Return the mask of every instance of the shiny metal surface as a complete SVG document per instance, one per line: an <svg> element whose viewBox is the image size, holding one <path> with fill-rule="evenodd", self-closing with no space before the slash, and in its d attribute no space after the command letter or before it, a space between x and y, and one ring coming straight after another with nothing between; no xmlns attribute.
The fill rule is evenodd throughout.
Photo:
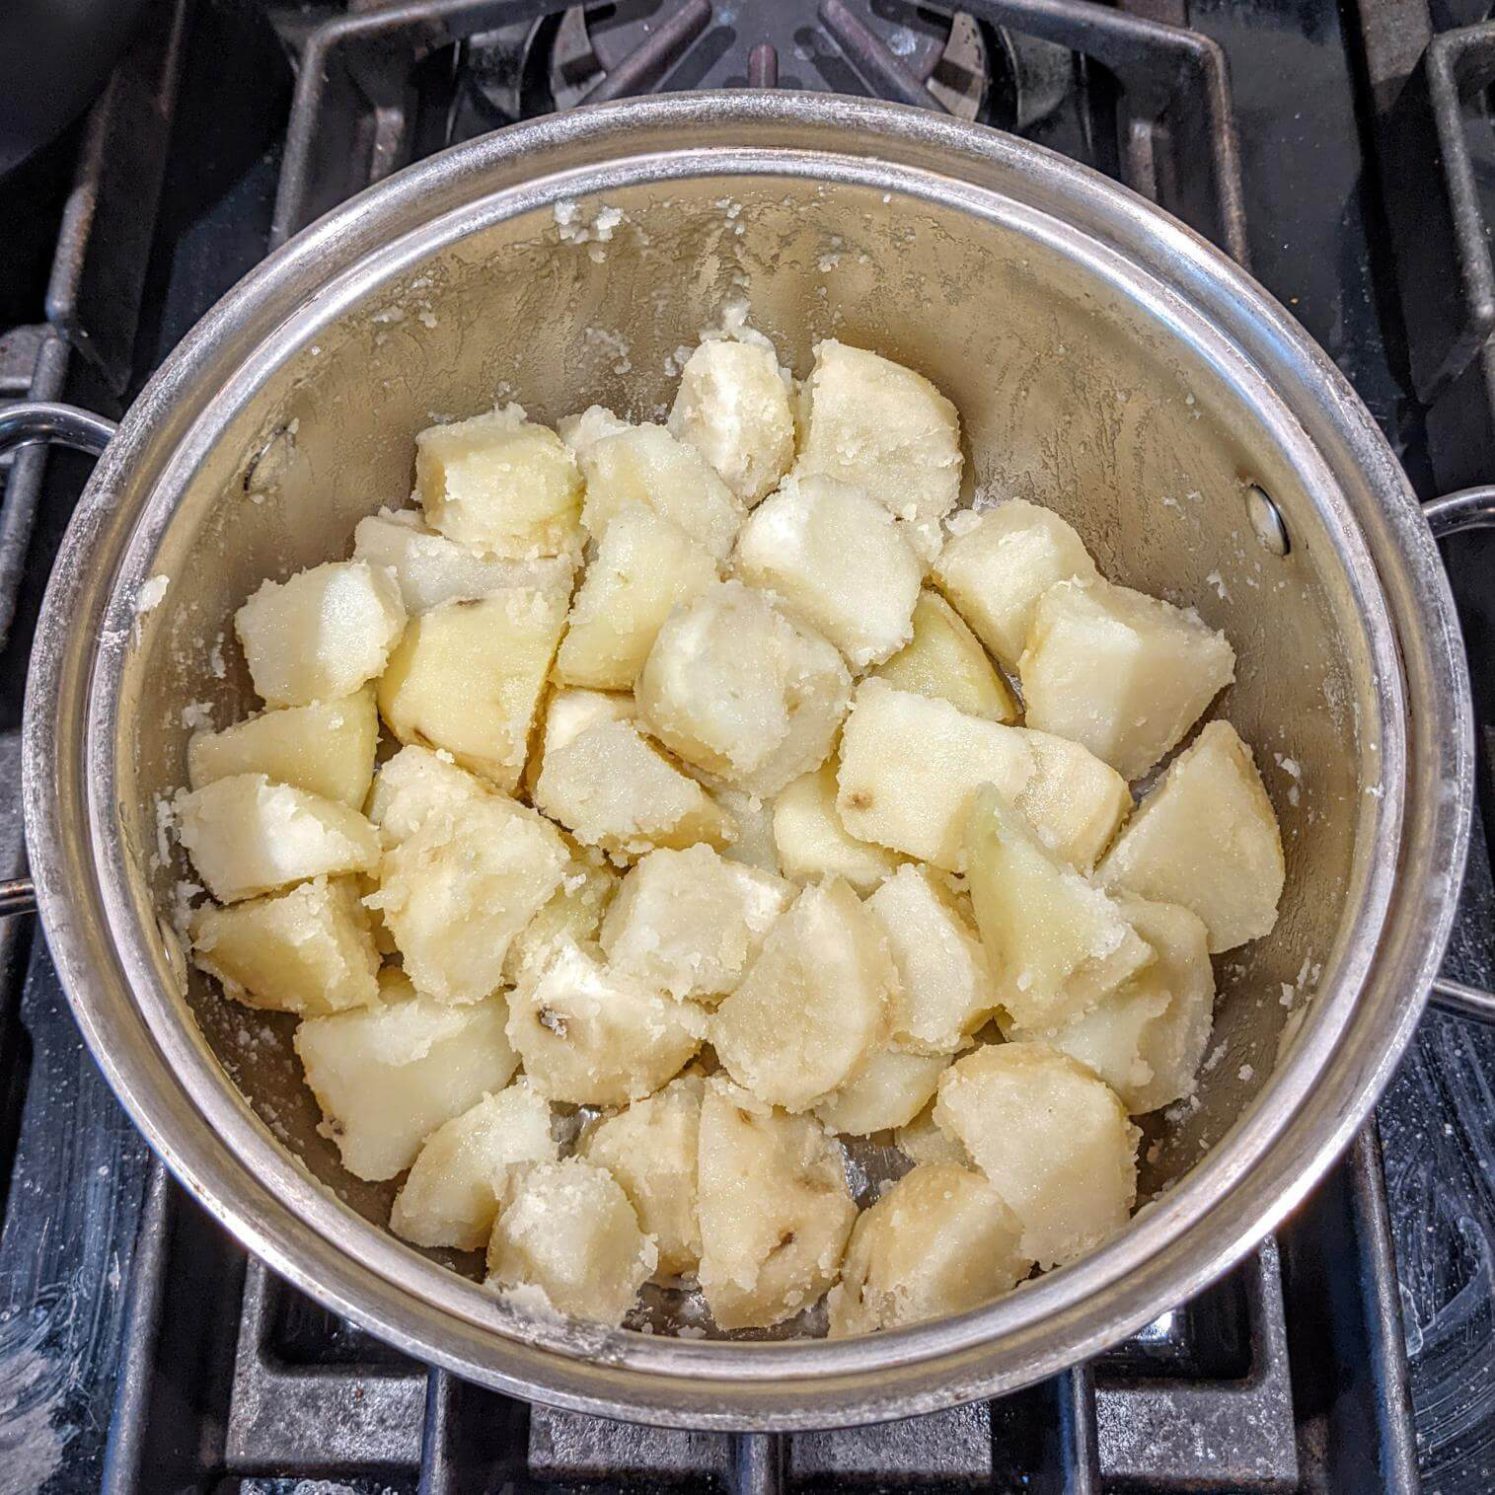
<svg viewBox="0 0 1495 1495"><path fill-rule="evenodd" d="M95 472L52 578L30 680L24 778L29 840L47 934L90 1046L132 1114L188 1187L250 1247L331 1308L465 1377L558 1405L644 1420L724 1428L809 1427L912 1414L1021 1386L1115 1342L1218 1275L1300 1200L1361 1123L1414 1028L1452 919L1472 800L1470 728L1461 644L1435 548L1395 460L1350 389L1280 307L1194 234L1088 171L990 131L879 103L745 92L667 97L552 117L471 143L391 179L290 242L206 317L143 394ZM184 705L207 701L222 721L248 697L236 662L218 680L208 662L241 597L263 577L344 553L356 518L409 492L410 434L426 422L515 395L544 420L596 399L648 415L669 398L673 351L742 294L801 373L818 336L867 342L930 373L964 412L973 495L1014 493L1051 503L1080 527L1108 575L1195 605L1235 641L1240 678L1221 706L1254 745L1289 845L1289 888L1274 936L1222 966L1216 1062L1197 1101L1158 1127L1148 1149L1149 1206L1103 1251L971 1315L861 1341L760 1344L685 1341L528 1321L384 1233L387 1193L342 1175L297 1079L283 1024L235 1010L183 976L158 918L184 868L159 855L158 805L183 779ZM611 240L561 240L552 208L562 199L625 213ZM1258 545L1244 503L1252 485L1270 495L1293 541L1283 558ZM140 585L167 577L161 603L137 616Z"/></svg>
<svg viewBox="0 0 1495 1495"><path fill-rule="evenodd" d="M56 442L96 456L101 454L117 430L116 422L65 403L32 401L14 403L0 410L0 454L34 442Z"/></svg>

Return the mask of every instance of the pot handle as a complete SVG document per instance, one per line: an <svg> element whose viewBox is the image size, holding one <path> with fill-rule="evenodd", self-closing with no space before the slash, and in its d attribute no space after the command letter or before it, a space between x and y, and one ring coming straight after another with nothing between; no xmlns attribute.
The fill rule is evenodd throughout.
<svg viewBox="0 0 1495 1495"><path fill-rule="evenodd" d="M97 457L102 453L117 429L116 423L79 407L53 402L19 402L0 409L0 456L20 446L42 441L55 442ZM37 905L34 886L29 876L0 881L0 918L34 911Z"/></svg>
<svg viewBox="0 0 1495 1495"><path fill-rule="evenodd" d="M1423 512L1436 539L1444 539L1470 530L1495 527L1495 484L1459 490L1423 504ZM1434 982L1431 991L1431 1002L1445 1011L1495 1027L1495 994L1440 975Z"/></svg>

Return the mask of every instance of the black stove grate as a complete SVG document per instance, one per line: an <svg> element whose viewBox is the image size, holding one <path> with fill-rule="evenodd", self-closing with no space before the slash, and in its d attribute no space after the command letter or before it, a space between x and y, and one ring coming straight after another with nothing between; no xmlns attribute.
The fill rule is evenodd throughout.
<svg viewBox="0 0 1495 1495"><path fill-rule="evenodd" d="M1283 1231L1220 1283L1093 1364L1009 1398L881 1427L779 1437L666 1432L533 1408L413 1362L325 1312L241 1251L165 1174L120 1112L78 1038L49 957L23 921L0 927L0 1492L414 1492L632 1490L1415 1491L1421 1464L1438 1489L1480 1489L1480 1422L1417 1448L1412 1433L1392 1243L1374 1128ZM209 303L273 246L344 197L427 152L523 115L647 89L774 84L879 93L1013 128L1100 168L1169 206L1245 262L1249 250L1259 270L1351 374L1415 470L1426 460L1396 303L1376 240L1378 205L1365 202L1357 91L1374 93L1376 0L1360 0L1361 33L1344 36L1335 12L1270 0L1128 0L1115 10L1075 0L971 0L957 17L891 0L748 4L635 0L579 11L550 0L421 0L421 4L257 5L250 0L157 0L141 38L85 126L53 154L73 186L52 214L28 214L56 237L52 275L0 330L0 396L69 397L113 414ZM76 455L30 449L13 459L0 516L0 730L0 784L18 784L19 686L40 586L87 467ZM1402 1254L1410 1252L1404 1209L1433 1192L1405 1127L1450 1072L1419 1052L1405 1106L1386 1115ZM1485 895L1463 927L1474 979L1487 969L1495 896L1482 854L1475 865ZM24 862L14 796L0 796L0 878ZM1458 1050L1468 1093L1484 1036L1440 1023L1435 1042ZM1495 1239L1495 1210L1484 1187L1470 1240ZM1457 1368L1474 1390L1495 1356L1470 1349ZM1443 1125L1454 1147L1474 1125L1465 1111ZM1290 151L1313 146L1311 193ZM1457 1182L1479 1174L1476 1146Z"/></svg>

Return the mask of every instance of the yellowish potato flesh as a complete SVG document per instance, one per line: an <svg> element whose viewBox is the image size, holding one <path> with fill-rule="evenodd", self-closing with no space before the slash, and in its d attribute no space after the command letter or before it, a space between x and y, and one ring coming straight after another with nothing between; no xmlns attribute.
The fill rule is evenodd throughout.
<svg viewBox="0 0 1495 1495"><path fill-rule="evenodd" d="M1060 582L1043 595L1035 608L1019 668L1028 725L1081 744L1131 781L1142 777L1183 738L1219 691L1234 679L1234 652L1223 635L1204 624L1197 615L1130 589L1097 580Z"/></svg>
<svg viewBox="0 0 1495 1495"><path fill-rule="evenodd" d="M461 817L469 804L483 799L493 792L490 785L457 765L450 755L413 744L400 749L379 767L367 801L367 817L377 826L386 847L407 839L430 818L436 815L448 824Z"/></svg>
<svg viewBox="0 0 1495 1495"><path fill-rule="evenodd" d="M575 457L551 430L526 420L521 406L512 405L458 422L429 427L416 436L416 491L431 527L450 539L497 556L523 557L560 554L578 544L582 483Z"/></svg>
<svg viewBox="0 0 1495 1495"><path fill-rule="evenodd" d="M723 1066L737 1083L770 1103L792 1111L804 1111L852 1079L884 1040L897 974L880 927L844 882L834 880L805 889L769 932L761 951L736 990L722 1002L713 1016L708 1034Z"/></svg>
<svg viewBox="0 0 1495 1495"><path fill-rule="evenodd" d="M413 1162L426 1138L444 1123L468 1110L486 1093L503 1089L519 1063L505 1035L506 1005L501 996L460 1007L413 995L392 995L409 987L386 988L386 1001L377 1006L306 1019L297 1028L294 1045L325 1119L321 1130L336 1143L345 1168L359 1178L376 1181L394 1177Z"/></svg>
<svg viewBox="0 0 1495 1495"><path fill-rule="evenodd" d="M1136 1198L1136 1148L1140 1136L1116 1094L1087 1068L1043 1042L989 1044L958 1060L940 1079L935 1123L960 1143L1021 1223L1020 1253L1045 1268L1074 1261L1125 1227Z"/></svg>
<svg viewBox="0 0 1495 1495"><path fill-rule="evenodd" d="M1143 801L1096 872L1104 886L1154 901L1178 903L1198 915L1209 929L1209 951L1217 954L1272 932L1286 875L1278 821L1248 747L1227 721L1207 723L1193 743L1172 762L1161 781Z"/></svg>
<svg viewBox="0 0 1495 1495"><path fill-rule="evenodd" d="M701 1246L697 1210L697 1171L701 1104L704 1082L699 1075L685 1074L651 1096L632 1102L626 1109L601 1121L583 1142L582 1156L609 1171L627 1194L643 1231L655 1240L658 1252L657 1275L667 1277L694 1271L700 1260Z"/></svg>
<svg viewBox="0 0 1495 1495"><path fill-rule="evenodd" d="M406 615L397 584L386 572L359 561L331 562L297 573L281 584L267 579L236 613L233 622L256 690L269 706L295 706L347 697L380 674L405 629Z"/></svg>
<svg viewBox="0 0 1495 1495"><path fill-rule="evenodd" d="M378 684L378 701L382 717L398 741L447 750L463 766L509 794L517 788L525 762L532 723L565 621L566 599L559 591L518 588L480 598L445 603L413 619Z"/></svg>
<svg viewBox="0 0 1495 1495"><path fill-rule="evenodd" d="M191 951L194 962L220 982L225 994L250 1007L308 1015L321 1015L378 1002L378 958L367 910L362 906L358 884L354 878L318 878L283 893L223 907L205 906L193 917Z"/></svg>
<svg viewBox="0 0 1495 1495"><path fill-rule="evenodd" d="M843 879L860 893L869 893L898 868L898 857L884 847L854 838L846 830L837 807L839 762L833 757L818 769L791 782L772 804L772 827L777 863L785 876L802 882L835 876Z"/></svg>
<svg viewBox="0 0 1495 1495"><path fill-rule="evenodd" d="M556 948L568 940L585 948L595 944L606 912L618 889L619 875L598 851L573 845L558 888L511 942L504 961L503 979L506 984L517 984L526 972L542 967Z"/></svg>
<svg viewBox="0 0 1495 1495"><path fill-rule="evenodd" d="M1004 723L1016 721L1018 707L1007 684L968 625L939 593L926 588L920 594L912 615L912 639L871 673L899 690L946 700L965 714Z"/></svg>
<svg viewBox="0 0 1495 1495"><path fill-rule="evenodd" d="M1022 1253L1020 1221L984 1176L966 1168L938 1163L916 1166L859 1217L851 1235L839 1284L828 1294L829 1333L834 1338L869 1333L969 1311L1008 1292L1029 1273L1033 1262Z"/></svg>
<svg viewBox="0 0 1495 1495"><path fill-rule="evenodd" d="M935 582L992 655L1009 670L1017 668L1037 602L1050 586L1067 579L1096 580L1099 572L1077 532L1054 511L1020 500L1011 500L978 514L956 515L949 524L950 534L931 569Z"/></svg>
<svg viewBox="0 0 1495 1495"><path fill-rule="evenodd" d="M894 1130L894 1145L915 1164L948 1164L969 1168L973 1166L969 1155L959 1141L948 1135L937 1126L934 1117L935 1103L932 1101L908 1123Z"/></svg>
<svg viewBox="0 0 1495 1495"><path fill-rule="evenodd" d="M719 1078L706 1082L699 1125L698 1218L702 1243L698 1279L717 1326L727 1330L773 1326L814 1304L834 1281L857 1212L845 1179L840 1149L813 1117L790 1115Z"/></svg>
<svg viewBox="0 0 1495 1495"><path fill-rule="evenodd" d="M613 1327L622 1322L639 1288L654 1272L657 1259L655 1244L644 1234L623 1189L609 1173L576 1157L535 1166L517 1175L507 1191L488 1249L488 1286L505 1295L520 1289L538 1290L551 1311ZM528 1301L527 1293L514 1293L517 1304Z"/></svg>
<svg viewBox="0 0 1495 1495"><path fill-rule="evenodd" d="M392 1205L389 1228L404 1239L422 1247L476 1250L488 1244L501 1201L519 1167L556 1160L549 1104L521 1079L497 1093L486 1095L468 1110L439 1127L425 1141Z"/></svg>
<svg viewBox="0 0 1495 1495"><path fill-rule="evenodd" d="M849 1080L814 1107L814 1114L835 1133L864 1136L909 1124L934 1096L939 1076L948 1063L948 1056L907 1053L891 1047L875 1050Z"/></svg>
<svg viewBox="0 0 1495 1495"><path fill-rule="evenodd" d="M188 778L192 790L235 774L260 773L270 779L360 810L372 781L379 724L372 687L366 686L345 699L270 710L218 731L196 731L188 742Z"/></svg>

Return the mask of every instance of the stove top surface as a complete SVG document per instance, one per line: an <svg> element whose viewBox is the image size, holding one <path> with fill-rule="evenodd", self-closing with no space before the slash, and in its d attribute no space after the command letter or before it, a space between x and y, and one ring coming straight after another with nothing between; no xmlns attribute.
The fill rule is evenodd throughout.
<svg viewBox="0 0 1495 1495"><path fill-rule="evenodd" d="M416 5L265 5L239 0L160 0L93 115L0 185L0 397L66 398L115 414L205 308L276 244L354 190L443 145L539 112L660 88L782 86L880 94L1018 131L1148 192L1248 262L1352 379L1424 496L1495 475L1495 362L1481 339L1481 233L1461 232L1495 211L1495 46L1480 3L1133 0L1114 10L1075 0L980 0L957 14L893 0L635 1L576 10L541 0L431 0ZM1495 1484L1495 1104L1495 1030L1434 1013L1367 1133L1310 1204L1242 1269L1091 1366L1012 1398L883 1428L775 1439L657 1432L527 1407L417 1365L330 1316L239 1251L169 1180L118 1108L81 1044L44 947L26 920L0 925L0 1493L202 1489L273 1492L654 1489L1414 1490L1483 1491ZM88 468L77 455L28 449L9 462L0 529L0 784L16 785L24 663L48 564ZM1475 677L1487 806L1495 793L1495 538L1474 535L1448 550ZM1448 974L1488 987L1495 973L1495 889L1481 832ZM24 866L17 805L0 794L0 878ZM1445 98L1421 56L1435 33L1458 85ZM1462 202L1438 166L1467 157L1472 197Z"/></svg>

